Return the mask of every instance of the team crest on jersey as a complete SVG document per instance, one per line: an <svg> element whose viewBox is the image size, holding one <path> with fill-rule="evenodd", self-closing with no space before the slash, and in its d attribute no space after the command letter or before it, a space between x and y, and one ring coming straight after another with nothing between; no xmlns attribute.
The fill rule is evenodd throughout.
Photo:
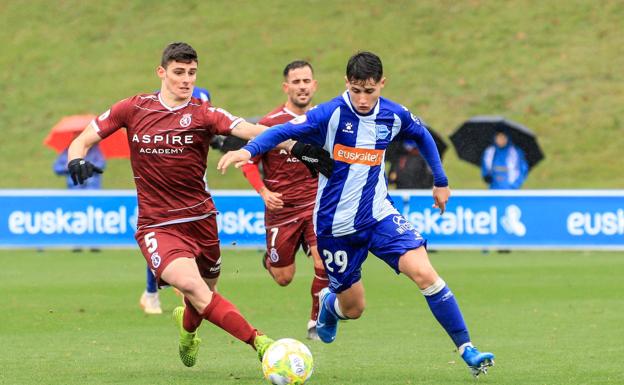
<svg viewBox="0 0 624 385"><path fill-rule="evenodd" d="M376 138L377 140L381 140L386 138L390 132L390 131L386 125L377 125L375 126L376 132Z"/></svg>
<svg viewBox="0 0 624 385"><path fill-rule="evenodd" d="M346 121L345 126L342 131L342 132L349 133L353 134L353 126L351 122L347 122Z"/></svg>
<svg viewBox="0 0 624 385"><path fill-rule="evenodd" d="M301 115L291 120L290 123L295 124L299 124L303 123L307 121L307 117L304 113L304 115Z"/></svg>
<svg viewBox="0 0 624 385"><path fill-rule="evenodd" d="M109 117L111 111L110 109L101 114L98 118L99 121L102 121Z"/></svg>
<svg viewBox="0 0 624 385"><path fill-rule="evenodd" d="M275 263L279 261L279 255L276 249L275 248L271 248L270 253L270 258L271 262Z"/></svg>
<svg viewBox="0 0 624 385"><path fill-rule="evenodd" d="M161 258L158 253L159 252L155 252L151 255L151 259L152 267L155 269L159 267L161 263Z"/></svg>
<svg viewBox="0 0 624 385"><path fill-rule="evenodd" d="M186 127L190 126L192 119L192 114L188 113L186 114L184 114L180 120L179 123L181 127Z"/></svg>

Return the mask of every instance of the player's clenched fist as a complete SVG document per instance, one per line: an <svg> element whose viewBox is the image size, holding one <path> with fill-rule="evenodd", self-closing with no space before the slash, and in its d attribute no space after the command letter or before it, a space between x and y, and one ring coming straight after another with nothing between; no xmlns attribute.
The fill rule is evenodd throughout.
<svg viewBox="0 0 624 385"><path fill-rule="evenodd" d="M74 185L84 184L85 180L93 176L94 173L102 174L103 170L95 166L90 162L81 158L77 158L72 160L68 164L68 170Z"/></svg>
<svg viewBox="0 0 624 385"><path fill-rule="evenodd" d="M236 168L239 168L245 164L250 160L251 156L250 152L244 149L242 149L235 151L230 151L221 157L218 163L217 168L224 175L226 170L229 165L234 164Z"/></svg>

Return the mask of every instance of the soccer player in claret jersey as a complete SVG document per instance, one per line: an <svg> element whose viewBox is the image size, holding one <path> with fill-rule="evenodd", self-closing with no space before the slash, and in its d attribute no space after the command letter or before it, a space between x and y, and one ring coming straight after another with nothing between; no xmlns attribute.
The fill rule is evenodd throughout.
<svg viewBox="0 0 624 385"><path fill-rule="evenodd" d="M346 91L341 95L308 111L306 115L284 124L269 129L240 150L224 154L217 167L223 171L230 164L241 165L249 159L265 152L286 139L296 139L306 143L322 147L330 153L334 160L333 174L329 177L320 176L315 209L315 219L318 247L330 280L329 288L321 291L321 307L317 323L317 331L322 341L329 343L335 339L339 320L360 318L364 310L364 289L361 279L361 267L369 251L389 265L397 273L403 273L415 283L425 297L432 313L451 338L465 362L475 376L485 372L493 364L494 354L480 352L473 346L461 312L453 294L445 282L432 267L426 251L426 241L396 209L388 195L383 166L385 150L392 139L414 140L434 173L433 197L435 206L443 213L450 194L447 178L442 167L434 140L421 121L404 107L379 95L385 84L381 60L372 52L360 52L349 59L346 71Z"/></svg>
<svg viewBox="0 0 624 385"><path fill-rule="evenodd" d="M247 164L242 167L245 176L253 187L261 196L265 204L266 250L262 263L279 285L286 286L291 282L295 274L295 254L301 245L312 255L314 264L314 277L311 284L312 307L310 318L307 325L307 338L317 340L316 324L319 308L319 291L328 286L328 280L316 246L316 236L314 232L313 215L317 186L317 176L310 173L305 165L285 149L273 149L262 155L255 157ZM268 127L287 122L304 114L311 106L311 101L316 89L317 83L313 75L313 69L309 62L299 60L288 63L283 72L284 80L282 88L287 97L287 101L263 117L258 123ZM264 183L260 175L258 163L263 166Z"/></svg>
<svg viewBox="0 0 624 385"><path fill-rule="evenodd" d="M236 307L216 291L217 280L220 273L221 257L215 216L217 212L204 178L210 140L215 135L235 135L245 139L255 136L267 127L253 125L221 109L192 97L198 65L197 52L186 43L172 43L165 48L157 74L161 81L160 92L136 95L118 102L92 122L70 145L68 168L75 182L81 184L97 170L83 158L90 147L122 127L126 127L131 154L131 164L138 194L139 216L135 237L146 260L160 284L172 285L183 293L186 306L174 309L174 318L180 333L179 354L184 366L193 366L196 362L200 340L196 332L203 320L207 320L256 349L260 360L272 340L261 333L246 320Z"/></svg>

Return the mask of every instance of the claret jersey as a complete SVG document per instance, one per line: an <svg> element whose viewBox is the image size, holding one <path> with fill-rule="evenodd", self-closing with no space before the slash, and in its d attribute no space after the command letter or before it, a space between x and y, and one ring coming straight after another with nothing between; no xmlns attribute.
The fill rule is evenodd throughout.
<svg viewBox="0 0 624 385"><path fill-rule="evenodd" d="M414 140L433 171L435 186L446 186L448 182L442 167L435 143L422 122L404 107L388 99L380 97L375 107L366 115L359 114L351 104L349 93L345 93L308 111L305 115L266 131L244 147L254 156L265 152L286 139L293 139L322 147L329 152L334 160L334 171L329 179L320 174L315 209L315 223L317 236L340 236L350 234L370 226L397 212L389 198L384 170L385 151L391 140L397 138Z"/></svg>
<svg viewBox="0 0 624 385"><path fill-rule="evenodd" d="M126 127L131 156L131 163L138 196L139 212L138 227L155 226L193 221L204 218L216 211L204 178L210 141L214 135L229 135L231 131L242 119L234 116L222 109L213 107L208 103L192 97L188 103L173 108L166 105L158 93L137 95L118 102L92 122L99 135L105 138L122 127Z"/></svg>
<svg viewBox="0 0 624 385"><path fill-rule="evenodd" d="M307 206L314 204L316 195L317 182L316 178L313 178L307 167L289 152L283 149L272 149L261 156L253 159L254 163L262 162L264 178L264 182L268 189L274 192L282 193L282 200L286 206L297 207ZM282 105L263 117L258 123L270 127L290 121L299 116Z"/></svg>

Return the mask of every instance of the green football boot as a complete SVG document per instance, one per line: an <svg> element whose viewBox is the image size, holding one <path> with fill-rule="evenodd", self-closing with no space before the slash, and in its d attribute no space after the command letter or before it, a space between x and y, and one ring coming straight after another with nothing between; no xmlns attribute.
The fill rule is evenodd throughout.
<svg viewBox="0 0 624 385"><path fill-rule="evenodd" d="M184 307L180 306L175 308L173 311L173 318L179 329L179 334L180 338L179 345L179 355L182 362L185 366L190 367L194 366L196 364L199 347L201 341L196 332L190 333L183 328L183 323Z"/></svg>
<svg viewBox="0 0 624 385"><path fill-rule="evenodd" d="M260 362L262 362L264 354L270 345L272 345L275 341L267 336L265 335L257 335L253 343L256 350L257 351Z"/></svg>

